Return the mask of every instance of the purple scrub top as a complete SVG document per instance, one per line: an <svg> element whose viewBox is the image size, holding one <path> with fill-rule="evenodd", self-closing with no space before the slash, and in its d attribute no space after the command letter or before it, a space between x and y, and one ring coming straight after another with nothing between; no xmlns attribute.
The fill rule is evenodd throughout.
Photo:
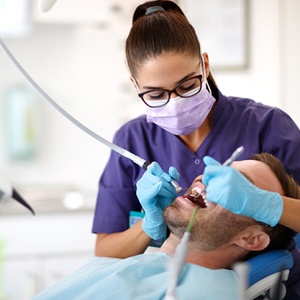
<svg viewBox="0 0 300 300"><path fill-rule="evenodd" d="M186 190L197 176L203 173L204 168L203 157L208 155L222 163L228 158L237 147L244 146L245 150L238 160L248 159L254 154L265 152L271 153L283 163L287 171L300 183L300 132L296 124L286 113L279 109L261 104L248 99L233 97L226 97L219 92L218 98L212 121L212 130L195 153L191 152L177 137L162 129L153 123L147 123L145 116L141 116L128 122L117 131L114 137L114 143L150 162L155 161L167 172L170 166L176 167L180 174L179 184ZM95 232L110 233L123 231L128 228L130 211L140 211L141 207L136 196L136 183L145 171L128 159L121 156L113 151L99 182L99 189L92 231ZM292 272L293 276L289 280L287 284L289 291L289 299L300 299L300 284L292 281L296 278L300 278L300 269ZM293 253L295 261L300 262L300 254L294 249ZM289 285L293 286L290 290Z"/></svg>
<svg viewBox="0 0 300 300"><path fill-rule="evenodd" d="M219 98L212 118L212 130L195 153L191 152L178 138L153 123L147 123L145 116L141 116L123 125L115 134L114 143L150 162L157 161L167 173L170 166L176 167L180 174L179 184L184 188L188 188L196 176L202 174L204 169L203 157L208 155L223 163L237 147L244 146L245 150L238 160L247 159L256 153L265 152L271 153L281 160L287 171L300 183L300 131L291 118L282 110L261 104L249 99L226 97L219 93ZM128 226L129 211L140 211L141 207L136 196L136 183L141 177L145 171L130 160L121 156L113 151L99 182L99 190L94 218L93 233L99 232L110 233L127 230Z"/></svg>

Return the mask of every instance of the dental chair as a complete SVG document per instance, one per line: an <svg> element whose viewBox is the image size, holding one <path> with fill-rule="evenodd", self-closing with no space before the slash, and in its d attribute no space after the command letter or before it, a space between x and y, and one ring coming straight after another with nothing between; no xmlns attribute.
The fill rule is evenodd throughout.
<svg viewBox="0 0 300 300"><path fill-rule="evenodd" d="M294 262L292 254L287 250L274 250L256 256L248 260L246 263L249 269L248 272L248 287L245 292L245 298L242 300L282 300L286 293L285 281L287 281L290 271L293 266ZM300 250L300 233L295 236L295 240ZM147 253L154 253L159 248L153 247L149 247Z"/></svg>
<svg viewBox="0 0 300 300"><path fill-rule="evenodd" d="M286 293L286 289L284 283L288 279L289 271L294 263L292 255L289 251L285 250L276 250L261 254L248 260L247 262L249 269L249 274L248 283L249 287L246 291L246 300L257 300L270 299L279 300L283 299ZM279 295L278 288L280 291L280 297Z"/></svg>

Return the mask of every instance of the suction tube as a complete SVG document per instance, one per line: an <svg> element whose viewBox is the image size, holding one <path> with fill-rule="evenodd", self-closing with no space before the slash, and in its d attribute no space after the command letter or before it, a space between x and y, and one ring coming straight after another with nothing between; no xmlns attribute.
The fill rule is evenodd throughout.
<svg viewBox="0 0 300 300"><path fill-rule="evenodd" d="M71 122L82 130L89 135L119 154L129 159L138 165L142 168L146 170L150 163L125 149L122 148L108 141L91 130L81 123L61 107L33 80L16 59L1 39L0 40L0 47L4 52L12 63L13 63L23 76L28 82L37 92L43 98L59 112ZM174 187L177 193L181 193L182 189L175 180L172 180L171 183Z"/></svg>

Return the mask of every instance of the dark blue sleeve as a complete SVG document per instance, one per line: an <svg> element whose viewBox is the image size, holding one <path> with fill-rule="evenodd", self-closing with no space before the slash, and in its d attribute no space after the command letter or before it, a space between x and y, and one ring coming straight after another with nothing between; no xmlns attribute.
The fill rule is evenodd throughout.
<svg viewBox="0 0 300 300"><path fill-rule="evenodd" d="M299 129L293 120L284 112L278 109L273 110L273 115L270 123L267 123L263 131L263 147L262 151L271 153L277 157L281 161L285 167L286 171L300 184L300 133Z"/></svg>
<svg viewBox="0 0 300 300"><path fill-rule="evenodd" d="M97 200L94 217L92 232L96 233L100 232L107 233L120 232L125 230L128 228L129 218L129 213L131 210L140 211L141 207L136 195L135 183L141 171L139 166L136 165L128 159L123 157L119 154L112 151L106 167L100 179ZM117 132L114 139L114 143L124 148L122 144L122 134Z"/></svg>

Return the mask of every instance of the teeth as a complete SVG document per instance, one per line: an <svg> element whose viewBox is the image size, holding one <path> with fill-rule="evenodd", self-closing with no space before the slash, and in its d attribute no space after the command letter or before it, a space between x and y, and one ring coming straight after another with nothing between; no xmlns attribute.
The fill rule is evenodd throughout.
<svg viewBox="0 0 300 300"><path fill-rule="evenodd" d="M192 190L192 192L195 191L199 194L201 193L201 189L198 187L194 187Z"/></svg>
<svg viewBox="0 0 300 300"><path fill-rule="evenodd" d="M201 189L198 187L194 187L191 191L191 192L190 196L196 198L201 194Z"/></svg>
<svg viewBox="0 0 300 300"><path fill-rule="evenodd" d="M204 198L204 202L207 208L208 207L209 207L211 202L205 199Z"/></svg>

